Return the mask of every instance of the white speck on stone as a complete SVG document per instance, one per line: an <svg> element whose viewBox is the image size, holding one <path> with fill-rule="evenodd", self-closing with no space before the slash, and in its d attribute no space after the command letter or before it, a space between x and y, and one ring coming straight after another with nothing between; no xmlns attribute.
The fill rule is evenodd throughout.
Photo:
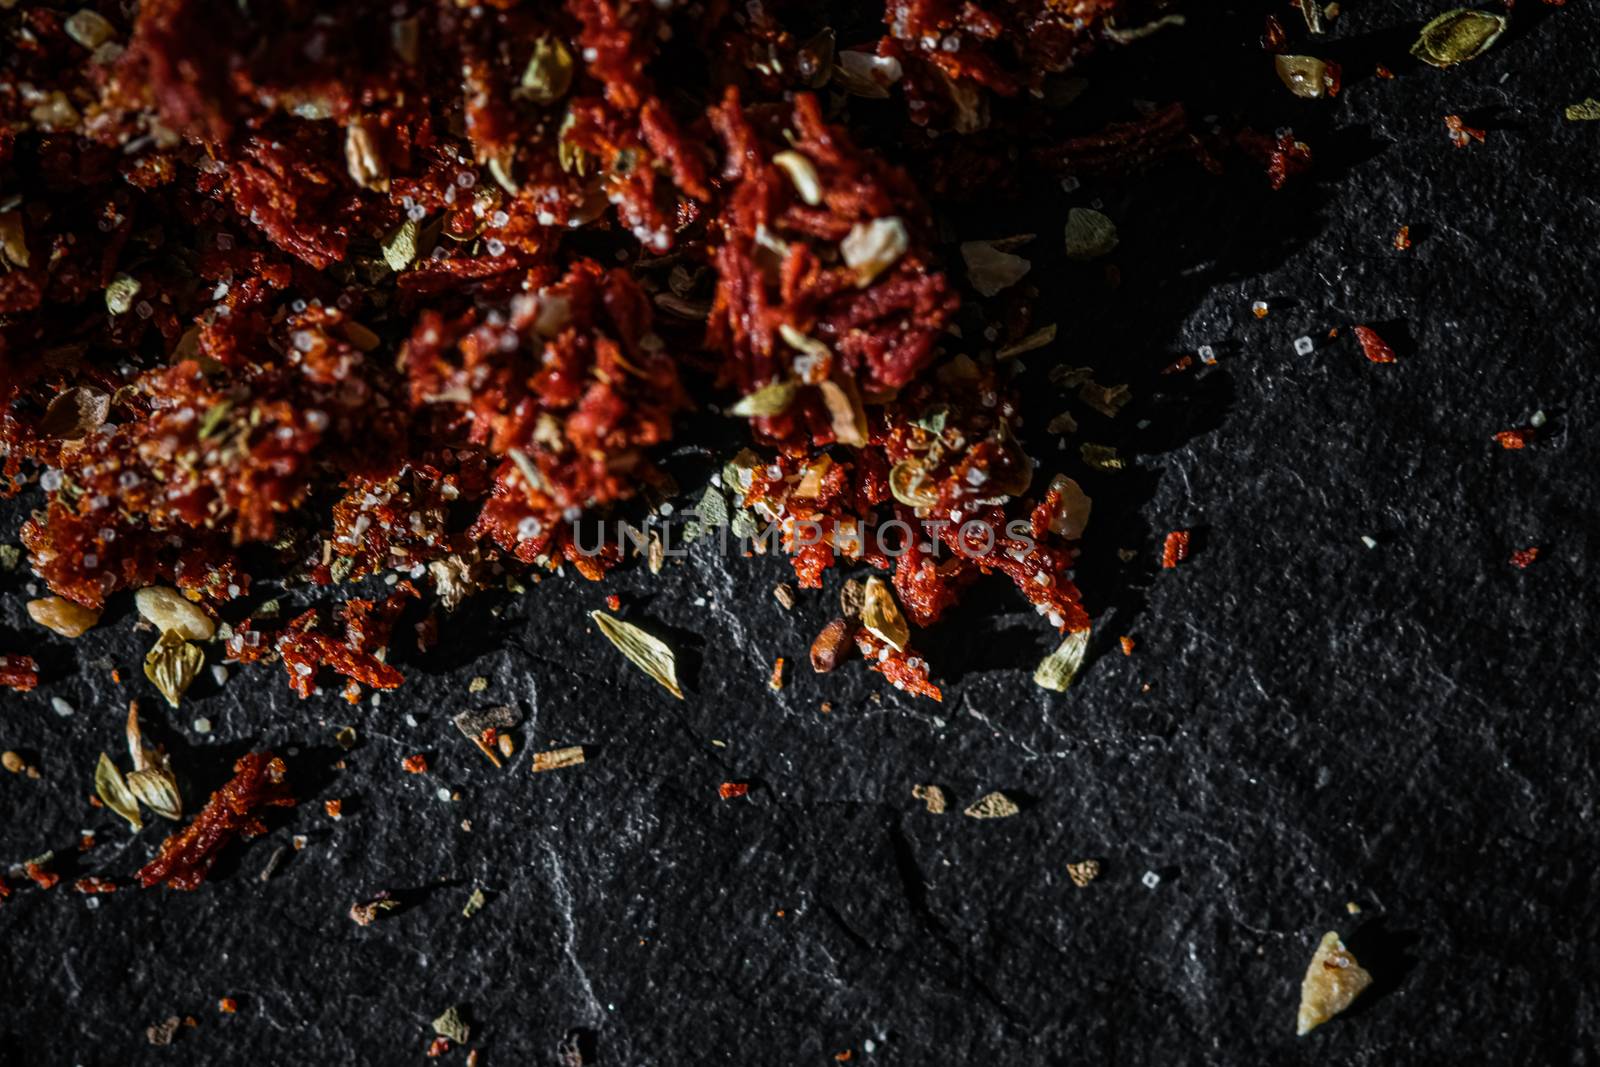
<svg viewBox="0 0 1600 1067"><path fill-rule="evenodd" d="M212 724L208 717L199 717L194 720L192 725L195 732L202 734L209 734L212 729Z"/></svg>
<svg viewBox="0 0 1600 1067"><path fill-rule="evenodd" d="M51 698L51 706L54 712L60 716L65 717L73 715L76 709L73 705L61 697L56 696Z"/></svg>
<svg viewBox="0 0 1600 1067"><path fill-rule="evenodd" d="M450 803L451 797L451 791L445 787L440 787L436 793L437 798L442 802Z"/></svg>
<svg viewBox="0 0 1600 1067"><path fill-rule="evenodd" d="M1144 886L1149 889L1154 889L1160 884L1161 880L1160 875L1153 871L1147 871L1143 876L1141 881Z"/></svg>
<svg viewBox="0 0 1600 1067"><path fill-rule="evenodd" d="M85 905L89 910L94 910L100 907L101 902L97 896L91 894L86 897L85 901Z"/></svg>

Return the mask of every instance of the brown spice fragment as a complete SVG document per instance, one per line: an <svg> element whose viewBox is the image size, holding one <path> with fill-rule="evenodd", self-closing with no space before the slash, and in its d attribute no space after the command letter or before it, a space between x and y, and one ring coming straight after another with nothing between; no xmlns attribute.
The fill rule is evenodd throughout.
<svg viewBox="0 0 1600 1067"><path fill-rule="evenodd" d="M849 641L851 627L843 618L836 618L828 623L818 635L811 646L810 653L811 664L817 673L826 673L835 669L843 659L845 652L852 645Z"/></svg>
<svg viewBox="0 0 1600 1067"><path fill-rule="evenodd" d="M569 746L557 749L536 752L531 759L531 773L539 773L579 765L585 762L585 753L582 746Z"/></svg>
<svg viewBox="0 0 1600 1067"><path fill-rule="evenodd" d="M161 1022L147 1027L146 1036L149 1044L159 1047L171 1045L179 1030L182 1022L177 1016L171 1016Z"/></svg>
<svg viewBox="0 0 1600 1067"><path fill-rule="evenodd" d="M354 904L349 911L349 918L361 926L367 926L374 922L381 914L398 908L401 904L386 891L367 902Z"/></svg>
<svg viewBox="0 0 1600 1067"><path fill-rule="evenodd" d="M0 765L7 771L13 773L21 773L26 767L26 763L19 754L11 750L7 750L0 754Z"/></svg>

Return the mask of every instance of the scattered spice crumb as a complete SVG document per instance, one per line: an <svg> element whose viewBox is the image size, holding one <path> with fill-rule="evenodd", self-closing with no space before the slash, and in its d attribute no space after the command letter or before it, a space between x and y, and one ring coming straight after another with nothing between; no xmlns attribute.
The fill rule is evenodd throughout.
<svg viewBox="0 0 1600 1067"><path fill-rule="evenodd" d="M1409 225L1402 225L1398 230L1394 236L1393 241L1394 248L1398 251L1404 251L1409 250L1412 246Z"/></svg>
<svg viewBox="0 0 1600 1067"><path fill-rule="evenodd" d="M1526 568L1536 561L1540 553L1540 548L1536 546L1531 546L1513 552L1510 558L1510 562L1519 568Z"/></svg>
<svg viewBox="0 0 1600 1067"><path fill-rule="evenodd" d="M941 787L933 784L921 784L912 786L912 796L924 802L927 812L931 814L944 814L947 809L946 797Z"/></svg>
<svg viewBox="0 0 1600 1067"><path fill-rule="evenodd" d="M152 1046L162 1047L170 1045L176 1036L182 1021L176 1016L171 1016L161 1022L147 1027L146 1036L148 1041Z"/></svg>
<svg viewBox="0 0 1600 1067"><path fill-rule="evenodd" d="M1375 73L1378 78L1385 80L1391 80L1395 78L1394 73L1389 68L1382 64L1378 64L1375 69Z"/></svg>
<svg viewBox="0 0 1600 1067"><path fill-rule="evenodd" d="M223 1014L233 1014L237 1012L238 1008L237 1001L232 997L221 997L218 1003L218 1011Z"/></svg>
<svg viewBox="0 0 1600 1067"><path fill-rule="evenodd" d="M787 583L780 583L773 588L774 599L786 610L792 609L796 603L794 591Z"/></svg>
<svg viewBox="0 0 1600 1067"><path fill-rule="evenodd" d="M621 606L621 600L619 595L612 594L607 597L605 602L609 610L614 612L620 610Z"/></svg>
<svg viewBox="0 0 1600 1067"><path fill-rule="evenodd" d="M781 691L783 687L783 681L784 657L777 657L772 668L768 682L769 688L773 691Z"/></svg>
<svg viewBox="0 0 1600 1067"><path fill-rule="evenodd" d="M1520 450L1526 448L1533 436L1531 430L1519 428L1497 432L1492 438L1505 450Z"/></svg>
<svg viewBox="0 0 1600 1067"><path fill-rule="evenodd" d="M1486 139L1486 130L1467 125L1459 115L1451 114L1443 117L1448 136L1454 146L1458 148L1466 148L1474 141L1481 143Z"/></svg>
<svg viewBox="0 0 1600 1067"><path fill-rule="evenodd" d="M21 773L26 767L26 763L16 751L7 750L0 754L0 765L7 771L13 773Z"/></svg>
<svg viewBox="0 0 1600 1067"><path fill-rule="evenodd" d="M1132 637L1128 635L1122 635L1119 639L1120 646L1122 651L1125 656L1131 656L1136 646L1136 640Z"/></svg>
<svg viewBox="0 0 1600 1067"><path fill-rule="evenodd" d="M329 818L336 820L342 819L342 800L338 799L330 799L324 802L324 809Z"/></svg>
<svg viewBox="0 0 1600 1067"><path fill-rule="evenodd" d="M1012 817L1020 812L1019 806L1002 792L994 791L985 795L966 808L963 813L969 817L977 819L994 819Z"/></svg>
<svg viewBox="0 0 1600 1067"><path fill-rule="evenodd" d="M372 924L381 914L399 908L399 902L386 892L369 901L352 905L349 914L350 919L359 925L364 927Z"/></svg>
<svg viewBox="0 0 1600 1067"><path fill-rule="evenodd" d="M426 756L422 754L414 754L404 758L402 765L407 772L415 774L426 773L430 769Z"/></svg>
<svg viewBox="0 0 1600 1067"><path fill-rule="evenodd" d="M749 791L749 784L742 782L726 781L719 786L719 794L722 800L733 799L746 796Z"/></svg>
<svg viewBox="0 0 1600 1067"><path fill-rule="evenodd" d="M1254 316L1259 319L1264 319L1269 313L1269 306L1267 302L1263 300L1255 300L1251 306L1251 311Z"/></svg>
<svg viewBox="0 0 1600 1067"><path fill-rule="evenodd" d="M1162 565L1163 569L1171 569L1176 567L1187 558L1189 552L1190 538L1190 530L1176 530L1168 533L1163 546Z"/></svg>
<svg viewBox="0 0 1600 1067"><path fill-rule="evenodd" d="M432 1039L425 1052L425 1055L430 1058L437 1058L450 1050L450 1042L441 1035Z"/></svg>
<svg viewBox="0 0 1600 1067"><path fill-rule="evenodd" d="M487 678L483 676L475 676L470 681L468 687L469 693L475 694L483 691L487 689L489 683Z"/></svg>
<svg viewBox="0 0 1600 1067"><path fill-rule="evenodd" d="M1074 863L1068 863L1067 869L1069 876L1074 884L1081 888L1086 886L1098 877L1101 872L1101 865L1098 860L1090 858Z"/></svg>

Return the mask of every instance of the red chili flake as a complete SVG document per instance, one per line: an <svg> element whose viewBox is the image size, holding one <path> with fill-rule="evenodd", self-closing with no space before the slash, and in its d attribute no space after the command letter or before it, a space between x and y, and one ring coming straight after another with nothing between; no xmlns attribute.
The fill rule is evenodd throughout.
<svg viewBox="0 0 1600 1067"><path fill-rule="evenodd" d="M1540 548L1536 546L1531 546L1513 552L1510 558L1512 564L1520 568L1526 568L1534 562L1540 555Z"/></svg>
<svg viewBox="0 0 1600 1067"><path fill-rule="evenodd" d="M613 594L606 597L606 603L609 609L614 612L620 610L621 606L621 601L620 596Z"/></svg>
<svg viewBox="0 0 1600 1067"><path fill-rule="evenodd" d="M0 656L0 685L25 692L30 691L37 686L39 678L35 661L30 657L25 655L9 654Z"/></svg>
<svg viewBox="0 0 1600 1067"><path fill-rule="evenodd" d="M1185 354L1164 367L1161 373L1168 375L1177 374L1187 369L1193 365L1194 361L1193 356Z"/></svg>
<svg viewBox="0 0 1600 1067"><path fill-rule="evenodd" d="M34 862L27 862L25 866L25 874L42 889L47 890L51 889L59 883L60 879L59 875L46 869Z"/></svg>
<svg viewBox="0 0 1600 1067"><path fill-rule="evenodd" d="M450 1042L444 1036L437 1036L431 1041L426 1050L425 1055L430 1058L437 1058L450 1050L451 1046Z"/></svg>
<svg viewBox="0 0 1600 1067"><path fill-rule="evenodd" d="M1136 642L1134 638L1127 635L1123 635L1119 639L1122 652L1126 656L1131 656L1136 646Z"/></svg>
<svg viewBox="0 0 1600 1067"><path fill-rule="evenodd" d="M1287 40L1286 32L1280 20L1274 15L1268 14L1265 20L1265 28L1261 40L1261 46L1266 52L1275 53L1281 51Z"/></svg>
<svg viewBox="0 0 1600 1067"><path fill-rule="evenodd" d="M429 767L428 760L424 754L414 754L404 758L402 765L406 771L415 774L427 773Z"/></svg>
<svg viewBox="0 0 1600 1067"><path fill-rule="evenodd" d="M1190 530L1175 530L1167 534L1164 542L1162 558L1162 567L1166 569L1174 568L1188 557L1190 541Z"/></svg>
<svg viewBox="0 0 1600 1067"><path fill-rule="evenodd" d="M115 892L119 887L114 880L93 876L86 876L76 879L72 887L77 892L87 894L103 894Z"/></svg>
<svg viewBox="0 0 1600 1067"><path fill-rule="evenodd" d="M223 1014L235 1014L238 1010L238 1003L234 997L224 996L218 1000L218 1011Z"/></svg>
<svg viewBox="0 0 1600 1067"><path fill-rule="evenodd" d="M1517 428L1498 432L1492 437L1504 450L1521 450L1527 448L1533 437L1533 431L1525 428Z"/></svg>
<svg viewBox="0 0 1600 1067"><path fill-rule="evenodd" d="M784 657L776 657L769 679L769 688L774 691L780 691L783 687L783 681Z"/></svg>
<svg viewBox="0 0 1600 1067"><path fill-rule="evenodd" d="M1486 137L1486 130L1467 125L1459 115L1451 114L1444 117L1444 122L1449 139L1458 148L1466 148L1474 140L1482 144Z"/></svg>
<svg viewBox="0 0 1600 1067"><path fill-rule="evenodd" d="M324 801L324 810L328 817L337 820L342 818L342 800L336 798Z"/></svg>
<svg viewBox="0 0 1600 1067"><path fill-rule="evenodd" d="M1386 80L1390 80L1394 79L1395 75L1389 68L1382 64L1377 64L1375 70L1376 76L1381 79Z"/></svg>
<svg viewBox="0 0 1600 1067"><path fill-rule="evenodd" d="M1409 224L1400 226L1393 239L1393 245L1397 251L1405 251L1411 249L1412 243L1410 233Z"/></svg>
<svg viewBox="0 0 1600 1067"><path fill-rule="evenodd" d="M722 800L727 800L745 796L749 791L748 783L728 781L721 784L719 788L719 794Z"/></svg>
<svg viewBox="0 0 1600 1067"><path fill-rule="evenodd" d="M164 882L173 889L193 890L204 881L221 850L236 837L249 839L264 833L267 825L254 813L264 807L293 806L295 801L285 782L286 768L282 760L264 751L244 754L234 765L234 776L210 797L205 805L186 828L168 837L162 844L157 858L141 869L136 876L145 889Z"/></svg>
<svg viewBox="0 0 1600 1067"><path fill-rule="evenodd" d="M1355 325L1353 331L1366 357L1374 363L1392 363L1397 360L1393 349L1372 328L1362 325Z"/></svg>

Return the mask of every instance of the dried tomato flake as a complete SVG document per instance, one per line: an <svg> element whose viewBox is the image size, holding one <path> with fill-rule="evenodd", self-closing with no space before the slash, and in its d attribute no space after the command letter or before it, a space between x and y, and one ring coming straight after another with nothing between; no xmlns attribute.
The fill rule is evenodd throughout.
<svg viewBox="0 0 1600 1067"><path fill-rule="evenodd" d="M1496 432L1492 438L1505 450L1521 450L1526 448L1533 438L1533 431L1525 428L1516 428Z"/></svg>
<svg viewBox="0 0 1600 1067"><path fill-rule="evenodd" d="M1526 568L1538 559L1540 552L1540 548L1536 546L1531 546L1513 552L1510 558L1512 564L1520 568Z"/></svg>
<svg viewBox="0 0 1600 1067"><path fill-rule="evenodd" d="M719 794L722 800L727 800L742 797L748 794L750 786L746 783L742 782L726 781L719 786Z"/></svg>
<svg viewBox="0 0 1600 1067"><path fill-rule="evenodd" d="M407 772L415 774L426 773L430 767L425 754L414 754L404 758L402 765Z"/></svg>
<svg viewBox="0 0 1600 1067"><path fill-rule="evenodd" d="M145 888L164 883L174 889L193 890L204 881L221 850L236 837L253 838L267 830L257 812L266 807L294 805L295 801L285 782L286 768L282 760L265 751L248 753L235 762L233 777L212 795L187 827L164 840L157 857L135 875Z"/></svg>

